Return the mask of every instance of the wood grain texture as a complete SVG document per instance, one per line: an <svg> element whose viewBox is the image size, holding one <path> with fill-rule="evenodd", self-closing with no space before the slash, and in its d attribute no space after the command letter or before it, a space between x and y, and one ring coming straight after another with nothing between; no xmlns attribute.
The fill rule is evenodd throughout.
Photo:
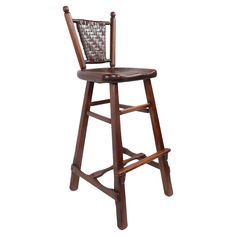
<svg viewBox="0 0 236 236"><path fill-rule="evenodd" d="M111 12L111 16L110 23L111 27L110 32L110 61L111 59L110 66L112 68L114 68L116 63L116 17L115 19L116 14L113 12Z"/></svg>
<svg viewBox="0 0 236 236"><path fill-rule="evenodd" d="M75 27L73 21L73 20L69 11L69 8L66 6L63 7L64 14L68 28L73 44L77 57L81 70L85 69L86 67L85 61L83 55L80 45L80 44Z"/></svg>
<svg viewBox="0 0 236 236"><path fill-rule="evenodd" d="M74 157L73 165L76 166L80 171L82 161L84 146L87 128L88 121L88 117L87 112L89 111L92 97L93 91L94 83L90 82L87 82L85 91L84 98L81 115L79 129L78 133L77 140ZM70 187L71 190L77 190L79 182L79 176L75 175L72 172L71 176Z"/></svg>
<svg viewBox="0 0 236 236"><path fill-rule="evenodd" d="M110 99L106 99L102 100L96 101L91 102L91 106L103 105L104 104L110 103Z"/></svg>
<svg viewBox="0 0 236 236"><path fill-rule="evenodd" d="M114 169L114 168L113 164L112 166L105 168L101 170L99 170L91 174L90 175L95 178L98 178L102 176L107 172ZM134 160L138 160L142 159L146 157L145 154L141 153L137 154L131 155L133 156L127 159L123 160L123 164L124 166L128 163Z"/></svg>
<svg viewBox="0 0 236 236"><path fill-rule="evenodd" d="M126 114L131 112L143 110L149 107L149 106L148 102L147 104L137 105L139 106L134 106L127 108L124 109L120 111L120 115Z"/></svg>
<svg viewBox="0 0 236 236"><path fill-rule="evenodd" d="M124 109L128 108L132 108L134 106L123 104L119 104L119 107ZM145 109L137 110L138 112L149 113L149 108L147 108Z"/></svg>
<svg viewBox="0 0 236 236"><path fill-rule="evenodd" d="M78 71L77 76L81 79L88 81L99 83L110 83L127 82L131 81L142 80L151 78L156 77L157 73L156 74L156 70L152 69L134 68L100 68L98 69L89 69L81 71Z"/></svg>
<svg viewBox="0 0 236 236"><path fill-rule="evenodd" d="M173 192L170 176L170 170L167 159L167 156L170 149L164 147L164 145L154 96L150 79L156 77L157 73L155 69L137 68L120 68L115 67L116 63L116 20L114 11L111 15L110 21L103 21L101 33L105 31L106 25L110 26L110 59L103 58L102 60L94 60L96 59L85 60L81 49L79 37L74 24L78 24L82 20L72 19L69 9L66 5L63 9L65 18L81 70L77 72L78 77L86 81L86 85L76 145L74 158L71 170L70 190L76 190L78 187L80 176L94 186L115 200L116 206L117 224L120 229L124 229L128 226L127 219L126 201L125 190L125 181L126 173L139 167L145 164L151 165L156 168L160 169L164 191L167 196L171 196ZM111 124L112 137L113 165L104 169L95 172L89 175L81 171L81 167L89 115L93 117ZM120 115L134 111L150 113L150 115L156 148L156 153L148 157L143 153L135 153L123 147L122 142L121 132ZM118 85L122 82L138 81L143 80L147 99L147 103L142 105L134 106L119 104ZM109 83L110 93L110 98L97 101L92 101L94 83ZM98 178L102 176L110 170L114 170L114 189L107 188L98 181ZM110 103L111 114L111 118L106 117L90 111L90 107L105 104ZM106 63L110 62L110 68L106 68L86 69L86 64ZM135 159L139 161L129 165L127 164ZM130 158L124 160L122 155L128 155ZM158 157L159 163L153 161ZM89 26L94 25L90 20ZM101 55L103 55L104 49L102 51ZM132 96L132 90L129 95Z"/></svg>
<svg viewBox="0 0 236 236"><path fill-rule="evenodd" d="M164 149L162 150L157 152L150 156L144 158L140 160L139 161L129 165L128 166L123 168L118 171L118 175L122 175L129 172L130 171L139 167L152 161L157 158L163 158L169 151L170 153L170 149Z"/></svg>
<svg viewBox="0 0 236 236"><path fill-rule="evenodd" d="M94 118L98 119L107 123L111 124L111 119L96 113L89 111L88 110L87 115L94 117L92 118Z"/></svg>
<svg viewBox="0 0 236 236"><path fill-rule="evenodd" d="M124 147L123 148L123 153L131 157L130 160L131 158L134 159L140 160L145 158L147 156L143 153L135 153ZM159 169L159 163L152 161L149 162L145 164L147 164ZM126 164L129 162L124 163Z"/></svg>
<svg viewBox="0 0 236 236"><path fill-rule="evenodd" d="M79 177L81 177L85 180L87 181L91 184L96 187L103 192L114 199L115 200L119 199L118 198L118 196L117 192L116 192L112 189L108 188L103 185L95 178L91 176L86 174L77 168L76 166L72 165L72 173Z"/></svg>
<svg viewBox="0 0 236 236"><path fill-rule="evenodd" d="M148 80L144 80L144 84L147 100L147 101L150 105L149 110L150 108L150 114L152 125L154 137L155 142L157 151L160 151L164 149L164 145L160 126L156 105L154 96L152 86L150 79ZM167 159L167 154L165 158L160 158L159 161L159 166L161 173L164 191L167 196L169 196L173 195L173 191L172 186L170 175L170 170Z"/></svg>
<svg viewBox="0 0 236 236"><path fill-rule="evenodd" d="M112 126L111 124L112 130L112 139L113 155L114 177L114 188L119 194L119 198L116 202L117 222L119 228L124 230L127 226L127 215L126 208L125 185L125 175L121 176L118 175L118 171L123 168L123 150L121 136L121 132L120 119L119 108L118 85L117 83L113 84L110 84L110 96L111 114Z"/></svg>

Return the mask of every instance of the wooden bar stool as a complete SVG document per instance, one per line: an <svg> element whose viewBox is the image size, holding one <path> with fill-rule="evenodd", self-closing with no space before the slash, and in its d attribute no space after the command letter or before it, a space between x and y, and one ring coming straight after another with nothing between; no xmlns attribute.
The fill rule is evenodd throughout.
<svg viewBox="0 0 236 236"><path fill-rule="evenodd" d="M66 21L79 63L81 70L78 71L78 77L87 81L84 98L73 164L71 169L72 171L70 185L70 190L77 190L80 176L81 177L114 199L116 204L117 220L117 224L120 229L125 229L127 225L126 200L125 193L125 175L130 171L145 164L148 164L160 170L165 194L170 197L173 193L170 176L170 170L168 165L167 158L170 149L164 147L154 96L150 79L156 76L156 70L152 69L124 68L119 68L115 67L115 46L116 28L115 13L112 11L110 21L95 21L79 19L72 19L69 9L66 5L63 9ZM113 156L113 165L105 169L97 171L91 174L84 173L81 169L82 159L89 115L107 123L111 124L112 134ZM150 115L156 147L156 152L148 157L142 153L134 153L122 146L120 119L120 115L134 111L150 113ZM136 81L137 80L143 80L147 99L146 103L141 105L135 106L124 105L119 103L118 88L118 84L122 82ZM108 83L110 87L110 98L98 101L92 101L94 83ZM97 179L110 170L114 170L114 189L106 188ZM110 103L111 113L111 119L91 111L89 107L109 103ZM106 27L110 27L110 59L106 59ZM105 63L110 62L110 68L86 69L86 64ZM81 41L86 59L85 61L80 44ZM123 154L129 155L129 159L123 160ZM137 162L127 165L129 161L137 160ZM158 158L158 163L153 160ZM79 38L76 34L79 33ZM75 27L77 27L78 33Z"/></svg>

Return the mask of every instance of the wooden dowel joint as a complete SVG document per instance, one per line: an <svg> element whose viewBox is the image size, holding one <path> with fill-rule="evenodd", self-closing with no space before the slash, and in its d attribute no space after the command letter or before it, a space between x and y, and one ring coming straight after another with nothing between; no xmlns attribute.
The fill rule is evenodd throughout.
<svg viewBox="0 0 236 236"><path fill-rule="evenodd" d="M81 177L85 180L91 184L96 187L103 192L114 199L117 200L119 195L118 194L115 190L108 188L103 185L95 178L91 177L91 176L86 174L80 170L74 165L72 165L71 169L74 174L79 176Z"/></svg>

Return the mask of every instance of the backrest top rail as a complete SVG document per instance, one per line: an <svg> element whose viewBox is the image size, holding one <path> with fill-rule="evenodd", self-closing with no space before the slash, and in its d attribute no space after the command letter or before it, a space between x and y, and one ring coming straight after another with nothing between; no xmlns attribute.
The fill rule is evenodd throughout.
<svg viewBox="0 0 236 236"><path fill-rule="evenodd" d="M83 19L73 19L75 18L72 19L74 23L77 23L81 21L95 22L100 23L105 23L105 25L109 25L112 24L108 21L93 20Z"/></svg>

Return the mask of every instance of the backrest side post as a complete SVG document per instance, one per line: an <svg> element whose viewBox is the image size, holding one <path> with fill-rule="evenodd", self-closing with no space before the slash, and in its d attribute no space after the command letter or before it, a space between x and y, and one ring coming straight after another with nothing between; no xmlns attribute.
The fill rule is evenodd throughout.
<svg viewBox="0 0 236 236"><path fill-rule="evenodd" d="M69 31L73 44L77 57L81 70L82 70L86 69L86 65L85 62L80 45L79 39L78 39L77 35L73 21L73 20L69 11L68 5L63 7L64 14Z"/></svg>
<svg viewBox="0 0 236 236"><path fill-rule="evenodd" d="M111 12L111 17L110 22L111 26L110 35L110 58L111 60L110 65L112 68L115 67L116 53L116 20L115 16L116 16L115 12Z"/></svg>

